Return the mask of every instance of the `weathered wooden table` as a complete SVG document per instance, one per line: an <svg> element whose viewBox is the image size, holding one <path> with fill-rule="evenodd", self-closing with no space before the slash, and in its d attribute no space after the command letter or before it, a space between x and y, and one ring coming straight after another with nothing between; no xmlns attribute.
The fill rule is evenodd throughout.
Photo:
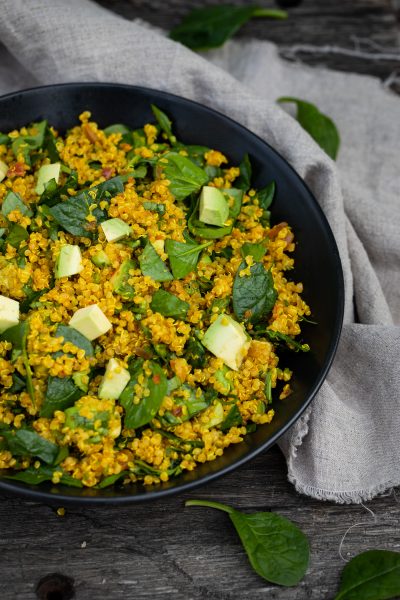
<svg viewBox="0 0 400 600"><path fill-rule="evenodd" d="M59 517L52 508L15 499L0 498L0 599L5 600L67 600L74 591L78 600L166 599L183 600L258 600L263 598L285 600L328 600L334 597L344 563L339 554L339 547L345 531L352 526L342 546L342 556L348 557L370 548L400 549L400 493L393 492L369 502L366 507L374 513L375 517L362 506L340 506L315 501L298 495L287 481L285 463L279 449L275 448L238 471L193 493L151 504L121 508L68 509L64 517ZM400 91L400 49L398 21L399 0L305 0L300 6L291 10L291 18L287 22L264 24L259 20L246 26L241 34L270 39L278 43L284 56L313 64L320 63L339 69L375 74ZM290 518L301 526L310 539L312 552L310 568L303 582L295 588L280 588L269 584L252 572L226 515L216 511L198 508L184 508L184 500L190 497L216 499L246 510L272 510ZM188 3L172 0L100 0L103 4L130 18L139 16L164 27L171 27L190 6L216 2L198 0ZM56 571L68 579L49 580L37 588L39 580Z"/></svg>

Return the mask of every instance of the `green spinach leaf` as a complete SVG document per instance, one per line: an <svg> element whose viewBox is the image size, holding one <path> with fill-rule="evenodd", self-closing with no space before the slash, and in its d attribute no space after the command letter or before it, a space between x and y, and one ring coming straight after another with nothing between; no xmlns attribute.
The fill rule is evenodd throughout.
<svg viewBox="0 0 400 600"><path fill-rule="evenodd" d="M270 218L270 213L269 209L275 195L276 187L275 182L272 182L265 187L257 191L257 198L259 203L259 207L263 209L263 214L260 220L263 226L269 226Z"/></svg>
<svg viewBox="0 0 400 600"><path fill-rule="evenodd" d="M275 289L272 275L270 271L267 271L261 263L256 263L250 267L250 274L241 276L241 272L248 267L246 263L242 262L235 276L233 287L233 306L234 312L239 321L246 320L255 323L270 313L277 299L277 293Z"/></svg>
<svg viewBox="0 0 400 600"><path fill-rule="evenodd" d="M148 241L142 253L139 258L139 264L143 275L151 277L154 281L163 282L173 280L173 277L169 270L156 251L152 244Z"/></svg>
<svg viewBox="0 0 400 600"><path fill-rule="evenodd" d="M220 503L203 500L189 500L184 505L189 506L204 506L218 509L228 513L246 552L251 565L258 574L269 582L285 586L295 586L305 575L309 562L309 543L303 532L293 523L287 519L277 514L269 512L262 512L247 514Z"/></svg>
<svg viewBox="0 0 400 600"><path fill-rule="evenodd" d="M8 329L0 335L0 340L4 340L9 342L13 345L13 350L18 350L21 354L23 363L26 373L26 387L32 401L33 405L35 405L35 392L33 382L33 373L29 361L27 351L27 338L29 331L29 323L27 319Z"/></svg>
<svg viewBox="0 0 400 600"><path fill-rule="evenodd" d="M340 589L338 594L336 595L335 600L381 600L394 599L400 597L400 553L386 550L370 550L360 554L352 559L343 569Z"/></svg>
<svg viewBox="0 0 400 600"><path fill-rule="evenodd" d="M181 242L170 239L167 239L165 245L166 251L168 255L172 273L175 279L182 279L189 273L195 270L198 262L199 256L203 249L204 249L213 243L210 241L200 245L189 239L185 242Z"/></svg>
<svg viewBox="0 0 400 600"><path fill-rule="evenodd" d="M29 234L27 230L18 224L15 223L10 226L7 237L5 239L5 243L10 245L18 249L21 243L21 242L25 241L29 238Z"/></svg>
<svg viewBox="0 0 400 600"><path fill-rule="evenodd" d="M203 346L199 340L193 337L190 337L187 342L185 346L185 357L187 361L193 368L198 369L203 368L205 364L206 360L206 352Z"/></svg>
<svg viewBox="0 0 400 600"><path fill-rule="evenodd" d="M11 142L11 138L6 134L0 132L0 145L4 145L8 146Z"/></svg>
<svg viewBox="0 0 400 600"><path fill-rule="evenodd" d="M272 378L271 373L269 370L266 374L265 378L264 389L265 396L268 404L272 403Z"/></svg>
<svg viewBox="0 0 400 600"><path fill-rule="evenodd" d="M56 143L56 139L49 126L46 127L43 148L46 152L52 164L60 161L60 157L57 148Z"/></svg>
<svg viewBox="0 0 400 600"><path fill-rule="evenodd" d="M303 344L294 339L293 337L271 329L256 329L255 332L257 335L260 334L267 337L271 342L276 343L286 344L290 349L296 352L300 351L305 352L310 350L309 344Z"/></svg>
<svg viewBox="0 0 400 600"><path fill-rule="evenodd" d="M142 372L143 364L143 360L138 360L132 368L131 373L131 379L119 398L119 402L125 410L125 418L124 423L125 427L132 429L136 429L149 423L156 415L167 392L167 379L162 369L157 363L150 361L148 364L152 374L144 379L143 387L149 391L148 395L141 398L138 404L133 403L135 392L135 386L137 385L139 376Z"/></svg>
<svg viewBox="0 0 400 600"><path fill-rule="evenodd" d="M49 376L45 398L40 411L40 416L42 417L51 418L56 410L62 411L72 406L79 399L85 394L75 383L72 377L64 377L64 378Z"/></svg>
<svg viewBox="0 0 400 600"><path fill-rule="evenodd" d="M58 185L55 179L50 180L45 186L44 190L40 197L39 204L43 205L52 206L60 202L60 199L64 197L68 197L69 192L67 191L70 189L76 190L78 186L77 172L73 170L71 172L63 185Z"/></svg>
<svg viewBox="0 0 400 600"><path fill-rule="evenodd" d="M113 485L121 479L125 477L129 474L129 471L121 471L120 473L111 475L106 477L99 482L95 487L97 489L103 489L109 487Z"/></svg>
<svg viewBox="0 0 400 600"><path fill-rule="evenodd" d="M248 154L245 154L242 161L239 166L240 174L238 178L235 182L235 187L241 189L245 192L250 188L251 184L252 168L249 156Z"/></svg>
<svg viewBox="0 0 400 600"><path fill-rule="evenodd" d="M185 397L174 397L174 400L176 407L182 407L180 414L176 414L169 411L166 411L160 421L167 426L174 426L190 419L197 414L207 408L210 404L212 399L207 397L194 388L186 384L180 387L185 393Z"/></svg>
<svg viewBox="0 0 400 600"><path fill-rule="evenodd" d="M163 155L158 161L157 165L163 172L166 178L169 182L169 189L177 200L183 200L191 194L199 191L201 187L208 182L208 177L204 170L197 166L188 158L174 152L170 152Z"/></svg>
<svg viewBox="0 0 400 600"><path fill-rule="evenodd" d="M33 123L31 127L35 128L37 134L23 136L19 136L13 140L11 145L14 155L18 160L18 155L22 155L26 164L30 166L31 164L31 152L35 150L39 150L43 147L46 129L47 129L47 121L45 120L37 123Z"/></svg>
<svg viewBox="0 0 400 600"><path fill-rule="evenodd" d="M158 289L154 294L150 303L150 307L153 312L157 312L166 317L170 317L177 319L184 320L190 307L189 303L183 301L176 296L162 289Z"/></svg>
<svg viewBox="0 0 400 600"><path fill-rule="evenodd" d="M247 256L251 256L255 262L260 262L266 253L266 248L263 243L244 243L241 248L241 252L243 259Z"/></svg>
<svg viewBox="0 0 400 600"><path fill-rule="evenodd" d="M69 342L75 345L76 347L84 350L86 356L90 357L94 357L94 351L92 343L84 336L80 332L73 328L69 326L63 325L58 325L56 330L55 337L63 337L64 343Z"/></svg>
<svg viewBox="0 0 400 600"><path fill-rule="evenodd" d="M57 457L59 450L57 445L47 440L32 430L26 429L20 429L16 430L3 430L0 432L1 436L5 438L9 448L13 455L20 456L32 456L37 457L49 464L53 464Z"/></svg>
<svg viewBox="0 0 400 600"><path fill-rule="evenodd" d="M17 209L21 214L29 217L33 214L31 209L24 202L19 194L12 191L9 191L5 197L3 203L1 207L1 212L3 216L7 217L9 213Z"/></svg>
<svg viewBox="0 0 400 600"><path fill-rule="evenodd" d="M143 207L147 210L156 212L161 216L165 214L165 204L151 201L146 201L144 202L143 203Z"/></svg>
<svg viewBox="0 0 400 600"><path fill-rule="evenodd" d="M241 28L249 19L256 17L263 17L279 19L285 19L287 15L286 11L260 8L256 6L236 6L228 4L218 4L218 5L192 10L183 20L183 21L170 32L170 37L188 47L195 50L204 50L221 46Z"/></svg>
<svg viewBox="0 0 400 600"><path fill-rule="evenodd" d="M124 185L122 177L117 176L94 187L82 191L76 195L69 198L65 201L60 202L49 208L49 212L61 227L73 235L78 236L87 237L91 239L95 237L95 229L93 222L89 223L86 218L90 213L95 217L97 222L100 222L106 218L105 212L98 207L100 201L104 199L109 199L124 191ZM89 211L89 207L94 204L98 205L93 211Z"/></svg>
<svg viewBox="0 0 400 600"><path fill-rule="evenodd" d="M43 482L52 481L53 473L63 471L58 467L50 467L42 465L39 468L29 467L25 470L16 472L10 475L2 475L7 479L17 480L32 485L37 485ZM59 483L70 486L80 488L84 486L81 481L63 472Z"/></svg>
<svg viewBox="0 0 400 600"><path fill-rule="evenodd" d="M223 431L228 431L232 427L237 427L243 425L243 420L240 412L236 404L233 404L229 412L222 423L221 422L220 429Z"/></svg>
<svg viewBox="0 0 400 600"><path fill-rule="evenodd" d="M172 131L172 122L165 113L152 103L151 108L154 115L161 129L166 135L167 138L173 146L176 142L176 138Z"/></svg>
<svg viewBox="0 0 400 600"><path fill-rule="evenodd" d="M284 103L294 103L297 107L297 119L300 124L326 153L334 160L336 159L340 144L340 138L338 130L335 124L331 118L324 114L313 104L297 98L289 97L280 97L277 102Z"/></svg>

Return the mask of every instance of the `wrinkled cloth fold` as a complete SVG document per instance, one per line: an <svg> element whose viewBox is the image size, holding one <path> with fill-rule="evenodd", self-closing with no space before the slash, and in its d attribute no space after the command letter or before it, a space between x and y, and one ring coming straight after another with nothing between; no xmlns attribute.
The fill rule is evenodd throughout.
<svg viewBox="0 0 400 600"><path fill-rule="evenodd" d="M346 297L344 326L337 354L326 381L311 406L279 443L288 463L288 477L298 491L317 498L339 502L361 502L400 483L400 274L400 99L388 91L375 78L347 74L290 63L280 59L273 44L257 41L230 41L222 49L199 55L170 40L162 33L142 23L128 21L87 0L36 0L28 5L24 0L3 0L0 25L0 93L37 85L73 81L103 81L133 84L165 90L197 101L223 112L252 130L278 150L305 180L316 196L329 221L338 245L344 272ZM275 101L279 96L295 96L315 103L337 123L343 138L337 166Z"/></svg>

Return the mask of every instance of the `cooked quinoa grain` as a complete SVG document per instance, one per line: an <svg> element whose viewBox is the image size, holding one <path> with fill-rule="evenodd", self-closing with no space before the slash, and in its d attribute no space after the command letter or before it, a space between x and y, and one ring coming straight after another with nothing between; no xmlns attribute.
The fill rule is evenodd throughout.
<svg viewBox="0 0 400 600"><path fill-rule="evenodd" d="M134 131L122 124L101 129L86 111L79 116L81 122L62 136L44 121L0 136L0 159L9 169L0 184L0 468L3 476L35 484L45 481L74 486L102 487L139 481L146 485L164 482L201 463L217 459L229 445L242 442L244 435L258 425L267 425L275 417L271 401L290 401L292 371L279 365L278 345L307 352L308 346L295 339L310 309L302 299L302 285L286 278L293 265L294 236L288 223L270 224L269 207L274 197L274 183L260 190L251 188L248 158L239 166L232 166L220 150L182 144L174 137L168 117L154 107L156 121Z"/></svg>

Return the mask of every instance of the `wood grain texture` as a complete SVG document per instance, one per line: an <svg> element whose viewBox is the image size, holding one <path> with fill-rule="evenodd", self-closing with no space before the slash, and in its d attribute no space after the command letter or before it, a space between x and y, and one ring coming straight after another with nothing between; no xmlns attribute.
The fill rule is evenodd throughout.
<svg viewBox="0 0 400 600"><path fill-rule="evenodd" d="M400 86L396 75L400 76L400 0L304 0L299 6L288 9L289 17L286 21L274 21L255 18L240 30L237 37L252 37L274 41L279 47L282 55L291 60L298 60L313 65L324 65L335 69L375 75L386 81L391 76L390 84L395 89ZM220 0L194 0L187 2L180 0L96 0L102 5L129 19L140 18L160 27L170 29L180 21L192 8L218 4ZM228 0L232 4L254 4L254 0ZM272 1L259 2L264 6L273 6Z"/></svg>
<svg viewBox="0 0 400 600"><path fill-rule="evenodd" d="M343 555L350 557L369 548L400 549L400 504L394 493L367 503L376 515L376 522L363 506L341 506L315 501L297 494L286 479L286 466L280 451L276 447L245 467L198 491L150 504L119 508L67 509L65 517L58 517L52 508L14 499L0 498L0 551L1 563L0 596L3 600L35 600L35 587L41 578L51 572L60 572L75 580L76 599L81 600L148 600L265 600L329 600L333 598L344 563L338 553L341 539L347 528L358 522L363 524L352 529L343 546ZM251 571L234 530L225 513L198 507L184 508L184 500L190 497L216 499L246 511L273 510L295 521L310 538L312 555L310 568L304 580L296 588L281 588L269 584Z"/></svg>
<svg viewBox="0 0 400 600"><path fill-rule="evenodd" d="M59 572L75 580L76 599L81 600L281 600L331 600L338 586L340 572L344 564L338 553L341 538L350 526L361 523L350 531L343 546L343 555L349 558L362 551L373 548L400 550L400 494L390 493L366 504L376 514L376 521L363 506L341 506L320 502L298 495L286 479L286 465L278 449L274 448L250 464L224 478L194 492L155 503L122 508L68 509L64 517L58 517L52 508L0 496L0 599L5 600L35 600L37 582L48 573ZM243 28L241 34L275 41L280 47L282 55L311 64L322 64L343 70L374 74L386 80L391 74L396 86L396 71L400 75L398 15L400 0L305 0L299 7L290 11L290 19L286 22L254 21ZM184 500L190 497L207 498L229 503L246 511L273 510L295 521L310 538L312 554L310 568L303 582L295 588L280 588L269 584L252 572L227 516L219 512L202 508L184 508ZM190 7L216 3L217 0L196 0L189 3L176 0L100 0L102 4L129 18L140 17L166 29L176 24ZM64 600L63 596L53 596L51 600Z"/></svg>

